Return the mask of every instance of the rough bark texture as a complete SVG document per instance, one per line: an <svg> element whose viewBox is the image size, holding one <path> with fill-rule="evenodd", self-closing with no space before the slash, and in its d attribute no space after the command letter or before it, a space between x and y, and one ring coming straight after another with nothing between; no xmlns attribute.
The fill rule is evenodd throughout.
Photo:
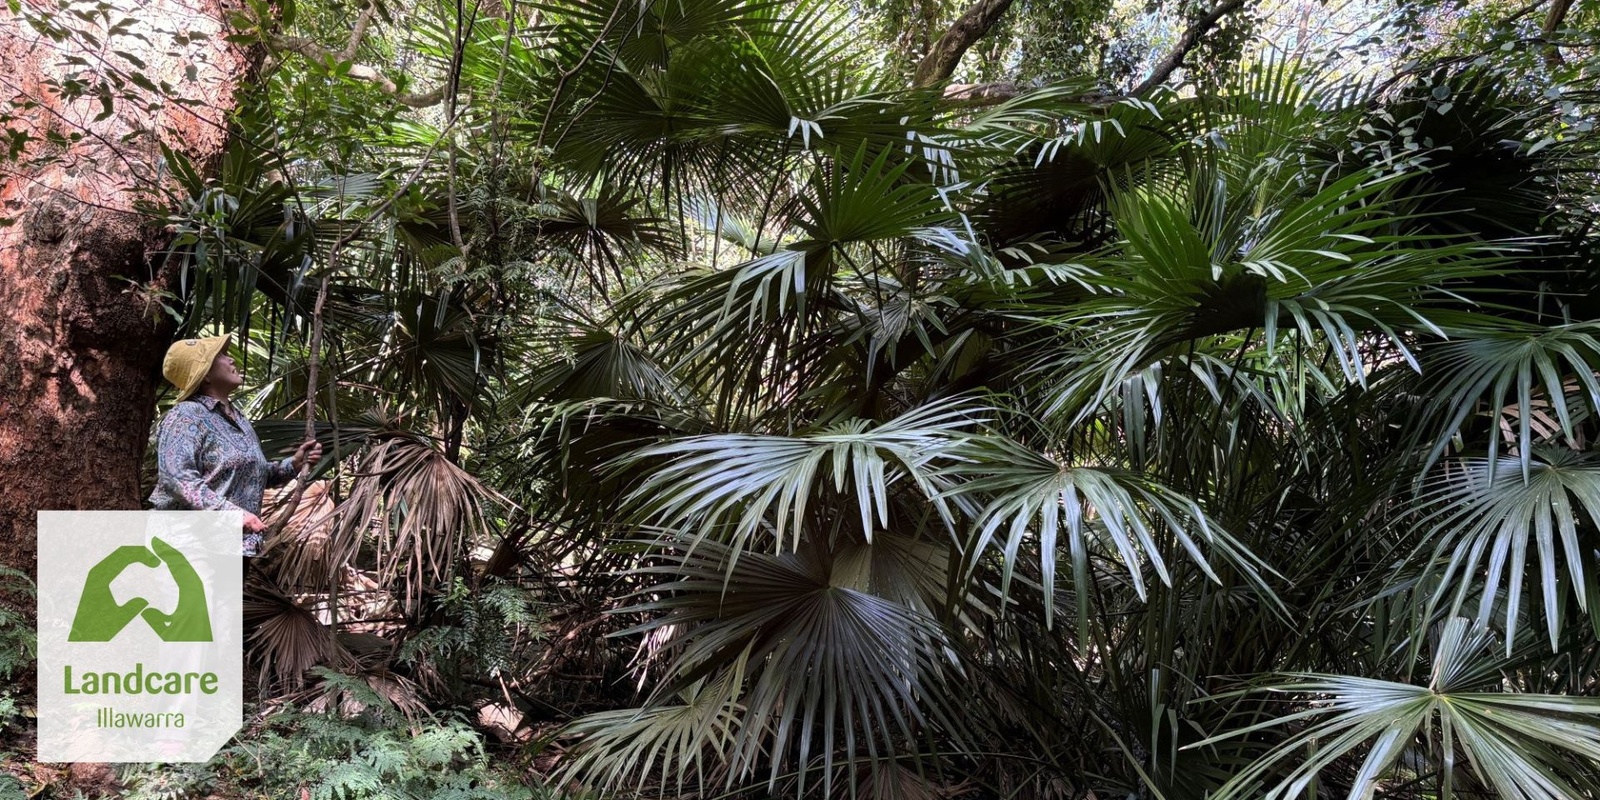
<svg viewBox="0 0 1600 800"><path fill-rule="evenodd" d="M991 83L977 84L950 84L944 88L943 97L954 105L972 105L977 106L997 104L1019 96L1023 91L1022 87L1012 81L1000 81Z"/></svg>
<svg viewBox="0 0 1600 800"><path fill-rule="evenodd" d="M937 40L918 66L913 81L913 87L924 88L941 86L950 79L964 54L974 44L987 34L1011 5L1014 0L980 0L968 8L944 34Z"/></svg>
<svg viewBox="0 0 1600 800"><path fill-rule="evenodd" d="M130 509L140 507L139 473L152 418L160 365L172 326L148 290L163 283L159 254L171 237L134 210L136 198L164 184L161 143L188 156L202 170L214 166L228 143L228 116L259 55L224 39L226 15L244 4L235 0L111 0L111 9L91 22L31 0L20 16L0 8L0 116L9 132L24 131L30 140L15 158L0 161L0 217L12 223L0 229L0 410L0 563L35 573L35 512L46 509ZM123 80L109 115L93 89L82 97L65 96L60 87L68 80L107 86ZM29 16L76 32L57 42L28 23ZM126 80L134 72L171 90L149 92ZM50 141L50 133L78 139Z"/></svg>

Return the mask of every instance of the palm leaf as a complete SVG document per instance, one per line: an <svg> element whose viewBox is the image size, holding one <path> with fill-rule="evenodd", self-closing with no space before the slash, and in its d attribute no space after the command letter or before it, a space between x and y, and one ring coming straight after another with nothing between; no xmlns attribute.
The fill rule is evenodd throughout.
<svg viewBox="0 0 1600 800"><path fill-rule="evenodd" d="M590 714L568 723L567 732L582 737L574 757L564 769L565 776L616 790L636 789L660 772L662 794L671 785L675 794L682 794L686 786L710 786L726 781L733 748L745 728L746 713L739 699L738 673L730 672L715 680L697 680L681 691L673 701L638 709L621 709Z"/></svg>
<svg viewBox="0 0 1600 800"><path fill-rule="evenodd" d="M489 505L509 505L509 501L448 459L432 443L416 435L399 433L378 438L357 465L351 491L335 512L333 533L320 560L336 572L325 577L331 583L371 534L376 539L379 574L384 585L404 585L404 607L416 614L429 588L443 586L451 580L451 572L471 542L492 542Z"/></svg>
<svg viewBox="0 0 1600 800"><path fill-rule="evenodd" d="M1486 633L1472 634L1472 621L1457 616L1444 627L1435 650L1432 675L1426 686L1347 676L1306 674L1294 681L1265 687L1269 691L1326 697L1306 710L1208 739L1191 747L1198 747L1280 725L1306 723L1303 728L1228 782L1216 796L1220 800L1248 797L1275 800L1300 797L1322 772L1366 745L1366 754L1349 789L1349 798L1372 798L1400 756L1419 743L1427 742L1439 773L1440 797L1451 797L1456 768L1467 767L1504 797L1520 800L1559 800L1587 795L1600 787L1600 700L1570 696L1521 694L1479 689L1496 678L1495 662L1482 654L1490 645Z"/></svg>
<svg viewBox="0 0 1600 800"><path fill-rule="evenodd" d="M1431 569L1441 569L1433 603L1454 588L1458 609L1471 588L1481 588L1477 619L1488 620L1504 590L1507 651L1518 632L1524 581L1531 579L1541 595L1551 647L1556 648L1563 596L1573 592L1579 608L1588 611L1587 589L1595 579L1585 568L1592 558L1592 547L1580 543L1580 525L1589 530L1600 529L1600 465L1593 457L1563 449L1540 448L1525 458L1457 459L1443 463L1418 499L1419 507L1432 510L1420 519L1434 545ZM1530 549L1539 557L1536 571L1528 573ZM1569 580L1562 579L1562 561Z"/></svg>
<svg viewBox="0 0 1600 800"><path fill-rule="evenodd" d="M714 536L732 544L735 554L754 541L768 539L777 552L800 547L803 532L814 525L815 501L827 489L854 501L860 525L856 532L869 543L878 529L891 527L891 497L908 482L919 496L934 506L948 527L954 522L944 494L949 485L936 468L942 458L949 458L962 430L972 424L976 410L957 401L926 405L881 425L853 419L812 433L793 436L722 434L682 439L644 448L617 460L617 469L645 467L647 476L626 502L642 509L647 518L697 541Z"/></svg>
<svg viewBox="0 0 1600 800"><path fill-rule="evenodd" d="M786 762L800 773L799 793L803 794L807 775L819 770L827 794L838 763L864 757L876 759L902 750L931 724L950 736L961 733L949 712L948 676L955 667L954 651L938 621L870 591L871 570L864 571L815 544L787 554L739 553L724 544L684 539L667 542L665 551L634 572L667 576L667 580L640 593L649 598L627 611L660 615L631 632L673 628L672 659L657 698L664 699L710 674L742 685L743 716L728 754L729 780L751 777L764 761L770 762L769 790ZM696 740L707 745L725 734L717 728L701 728Z"/></svg>
<svg viewBox="0 0 1600 800"><path fill-rule="evenodd" d="M1120 194L1114 203L1116 223L1125 240L1113 250L1083 261L1097 272L1098 293L1042 321L1070 335L1081 327L1089 331L1080 348L1054 348L1030 369L1044 373L1053 387L1042 413L1076 412L1069 418L1077 423L1101 406L1123 380L1201 337L1238 330L1261 330L1271 353L1281 329L1293 330L1302 342L1325 342L1348 382L1364 384L1375 365L1367 362L1375 338L1393 348L1398 356L1415 365L1408 330L1444 333L1440 324L1457 318L1446 306L1457 301L1447 289L1453 282L1484 275L1507 257L1481 245L1434 246L1424 237L1383 232L1408 221L1384 198L1404 177L1346 176L1303 198L1287 184L1259 189L1269 207L1233 205L1224 185L1202 172L1191 179L1194 187L1211 186L1210 199L1193 212L1181 199L1143 190Z"/></svg>
<svg viewBox="0 0 1600 800"><path fill-rule="evenodd" d="M1527 480L1530 475L1535 442L1532 423L1535 400L1540 400L1554 413L1562 435L1575 442L1575 421L1593 417L1600 409L1600 378L1594 368L1600 361L1600 325L1591 321L1545 328L1502 320L1484 320L1469 328L1452 330L1452 341L1431 348L1424 361L1425 390L1441 399L1430 407L1431 417L1420 420L1422 429L1440 432L1429 454L1430 461L1440 458L1471 416L1487 409L1499 426L1510 408L1520 409L1515 422L1516 457ZM1490 436L1487 442L1489 460L1499 459L1500 437Z"/></svg>
<svg viewBox="0 0 1600 800"><path fill-rule="evenodd" d="M809 238L795 244L796 249L815 251L846 243L881 240L908 235L914 230L932 223L945 204L928 185L907 179L907 172L917 162L892 158L893 151L885 149L873 155L864 142L847 161L835 161L832 169L819 172L812 193L800 196L799 202L805 211L795 221Z"/></svg>
<svg viewBox="0 0 1600 800"><path fill-rule="evenodd" d="M1114 468L1067 465L1032 451L1003 437L993 435L969 438L953 471L968 478L955 491L987 499L965 545L969 572L976 567L978 558L992 547L1000 550L1002 569L1000 596L1007 596L1023 543L1036 536L1043 595L1054 597L1061 535L1065 535L1077 597L1080 626L1087 623L1091 557L1103 549L1111 551L1122 563L1140 600L1146 597L1143 569L1150 567L1165 585L1172 580L1163 552L1169 551L1164 539L1168 536L1213 580L1218 579L1199 543L1224 556L1229 565L1252 580L1269 599L1273 595L1259 577L1263 564L1207 516L1195 502L1145 476ZM1045 625L1053 619L1053 603L1045 604Z"/></svg>

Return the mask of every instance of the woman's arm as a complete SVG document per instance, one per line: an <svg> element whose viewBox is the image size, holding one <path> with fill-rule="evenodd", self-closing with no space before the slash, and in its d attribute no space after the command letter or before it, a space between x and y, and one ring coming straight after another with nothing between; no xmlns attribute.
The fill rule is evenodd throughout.
<svg viewBox="0 0 1600 800"><path fill-rule="evenodd" d="M321 444L314 439L309 438L298 447L294 455L277 462L270 463L268 468L267 487L274 487L288 482L298 476L302 468L314 465L321 458L322 450Z"/></svg>
<svg viewBox="0 0 1600 800"><path fill-rule="evenodd" d="M283 485L296 477L299 469L295 466L293 457L287 457L278 461L269 462L267 472L266 487L271 488Z"/></svg>

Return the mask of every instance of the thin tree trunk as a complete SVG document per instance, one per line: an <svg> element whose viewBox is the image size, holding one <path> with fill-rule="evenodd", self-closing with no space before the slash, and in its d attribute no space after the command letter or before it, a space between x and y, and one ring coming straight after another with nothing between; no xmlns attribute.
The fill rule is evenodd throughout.
<svg viewBox="0 0 1600 800"><path fill-rule="evenodd" d="M1553 69L1561 66L1564 62L1559 47L1550 41L1562 27L1571 6L1571 0L1555 0L1548 13L1542 29L1546 40L1544 58L1547 66Z"/></svg>
<svg viewBox="0 0 1600 800"><path fill-rule="evenodd" d="M233 0L113 0L104 16L91 23L39 0L29 0L18 16L0 5L0 120L20 148L8 160L0 150L0 272L0 457L0 562L32 574L36 571L35 513L45 509L134 509L141 504L140 472L160 381L160 362L173 329L154 292L166 287L173 276L160 274L171 235L135 210L135 200L167 185L162 144L186 156L203 171L215 167L229 140L228 117L259 60L259 52L224 40L226 15L244 6ZM91 88L76 98L60 88L75 80ZM40 33L39 24L67 34L60 39ZM100 86L110 87L109 109L97 92ZM144 83L164 87L159 93L138 87Z"/></svg>
<svg viewBox="0 0 1600 800"><path fill-rule="evenodd" d="M1133 96L1141 96L1165 82L1185 61L1191 50L1227 15L1244 7L1247 0L1223 0L1214 7L1194 20L1181 35L1177 43L1155 66L1147 77L1129 93Z"/></svg>

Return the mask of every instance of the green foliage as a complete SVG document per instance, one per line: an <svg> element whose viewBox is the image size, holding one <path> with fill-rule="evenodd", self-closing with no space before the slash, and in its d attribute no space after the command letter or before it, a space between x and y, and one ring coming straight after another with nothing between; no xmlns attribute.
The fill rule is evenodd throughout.
<svg viewBox="0 0 1600 800"><path fill-rule="evenodd" d="M439 675L441 680L452 684L448 694L455 697L468 695L462 683L487 682L519 673L533 657L548 620L535 605L530 591L516 585L497 581L472 589L459 577L437 602L446 622L422 629L399 649L398 657L401 662L415 664Z"/></svg>
<svg viewBox="0 0 1600 800"><path fill-rule="evenodd" d="M32 669L37 652L37 637L32 620L22 609L5 602L3 598L12 598L20 601L23 606L29 605L35 596L35 586L26 574L0 564L0 678L10 678L23 671Z"/></svg>
<svg viewBox="0 0 1600 800"><path fill-rule="evenodd" d="M30 621L0 601L0 677L9 680L18 673L33 669L36 652L36 636ZM0 692L0 764L13 762L17 757L11 750L13 744L28 734L20 729L26 723L22 721L23 710L9 687ZM6 596L32 598L35 584L22 573L0 565L0 597ZM7 772L0 772L0 800L22 800L28 796L19 780Z"/></svg>
<svg viewBox="0 0 1600 800"><path fill-rule="evenodd" d="M1594 530L1600 523L1600 476L1591 455L1564 449L1541 448L1524 459L1460 459L1442 466L1418 501L1429 513L1421 519L1436 540L1432 561L1444 570L1436 579L1435 601L1455 590L1451 609L1459 610L1476 594L1478 619L1486 619L1504 593L1504 630L1516 631L1520 623L1525 582L1538 588L1551 648L1559 648L1558 636L1570 593L1579 611L1592 616L1587 591L1597 583L1579 542L1579 530ZM1529 573L1528 558L1537 552L1536 571Z"/></svg>
<svg viewBox="0 0 1600 800"><path fill-rule="evenodd" d="M1245 735L1266 726L1311 721L1272 752L1229 781L1216 796L1221 800L1239 797L1278 799L1297 797L1314 786L1319 772L1364 744L1369 747L1350 789L1351 796L1371 796L1388 770L1405 752L1422 744L1431 752L1427 760L1438 765L1441 797L1451 797L1458 764L1467 765L1501 797L1534 800L1552 800L1591 795L1600 788L1600 699L1554 695L1509 695L1497 690L1498 665L1482 657L1491 646L1487 632L1472 630L1471 620L1454 616L1439 633L1430 679L1425 687L1350 676L1303 675L1296 682L1267 687L1273 691L1324 695L1327 699L1302 712L1226 734ZM1263 792L1263 779L1284 763L1293 765L1280 782ZM1193 744L1198 748L1216 740Z"/></svg>
<svg viewBox="0 0 1600 800"><path fill-rule="evenodd" d="M361 683L327 672L324 679L341 682L339 686L364 707L349 717L333 713L278 712L261 720L244 736L205 764L158 768L142 766L125 769L122 779L134 800L164 800L216 791L251 798L297 797L305 792L317 800L523 800L556 796L495 763L478 733L465 720L447 714L407 719L392 703Z"/></svg>
<svg viewBox="0 0 1600 800"><path fill-rule="evenodd" d="M177 160L159 211L185 279L169 299L186 320L242 327L268 371L257 402L287 417L316 395L338 523L294 541L277 569L277 644L300 644L356 716L276 716L202 771L139 774L148 795L209 781L280 797L491 796L503 771L460 719L417 710L505 701L546 748L540 770L601 794L754 797L1240 797L1492 792L1509 798L1575 796L1594 789L1594 685L1600 350L1595 335L1595 60L1568 47L1566 67L1526 53L1467 53L1352 80L1345 66L1248 56L1265 16L1237 15L1189 55L1186 91L1107 99L1092 89L1130 83L1203 3L1022 2L968 58L966 77L1070 80L980 107L905 88L904 73L959 8L950 4L778 4L748 0L555 0L501 9L371 7L385 34L356 44L362 59L409 73L392 88L356 76L339 9L306 6L283 24L341 54L322 63L288 58L239 123L250 136L213 177ZM327 279L319 386L307 386L311 288ZM426 83L450 90L437 110L402 113L390 98ZM269 448L300 437L299 421L260 424ZM874 52L871 25L889 20L895 52ZM1498 48L1526 25L1512 20L1481 46ZM413 721L373 688L390 685ZM1422 32L1421 15L1385 35Z"/></svg>
<svg viewBox="0 0 1600 800"><path fill-rule="evenodd" d="M901 98L903 137L927 142L921 153L871 149L878 140L803 139L807 180L770 194L791 245L730 267L648 281L617 306L605 380L541 379L534 390L550 403L589 401L624 388L641 403L562 405L592 429L613 423L600 498L561 474L534 473L566 491L562 514L609 531L623 496L624 526L652 534L629 573L642 600L618 613L639 618L654 687L634 714L602 710L571 726L583 740L568 774L616 791L642 783L666 793L747 788L829 794L860 768L878 781L907 763L924 776L951 769L1003 796L1015 772L969 755L992 750L1043 761L1031 778L1088 791L1202 797L1244 774L1261 786L1284 765L1260 740L1213 734L1228 729L1265 734L1276 709L1252 695L1227 694L1231 678L1314 666L1318 673L1378 674L1469 598L1513 640L1527 632L1520 598L1531 583L1542 587L1551 646L1573 642L1589 582L1574 544L1594 526L1585 456L1547 471L1541 445L1585 451L1593 439L1587 328L1525 319L1527 296L1506 293L1503 277L1544 254L1503 232L1464 238L1444 229L1432 193L1449 182L1447 149L1348 147L1375 95L1322 86L1303 66L1282 62L1219 77L1212 96L1096 111L1039 93L1037 112L1057 122L1031 128L1022 107L924 124L916 97ZM1305 773L1359 793L1402 777L1384 747L1363 773L1354 739ZM1461 481L1467 452L1502 449L1504 426L1528 472ZM1458 148L1510 130L1464 97L1446 112ZM1505 791L1494 746L1520 747L1500 733L1475 741L1465 772ZM749 214L760 206L707 180L677 191L713 192L719 213ZM1542 698L1501 691L1491 702L1525 710L1537 728ZM1506 183L1537 177L1550 161L1514 161ZM660 153L643 138L610 145L645 158ZM1066 214L1006 214L1070 199ZM1555 776L1565 760L1538 757L1526 769ZM1075 608L1072 632L1053 625L1059 607ZM580 445L540 437L569 458ZM973 221L1005 234L1002 250ZM917 552L923 568L904 569L903 552ZM1097 742L1057 754L1059 741Z"/></svg>

